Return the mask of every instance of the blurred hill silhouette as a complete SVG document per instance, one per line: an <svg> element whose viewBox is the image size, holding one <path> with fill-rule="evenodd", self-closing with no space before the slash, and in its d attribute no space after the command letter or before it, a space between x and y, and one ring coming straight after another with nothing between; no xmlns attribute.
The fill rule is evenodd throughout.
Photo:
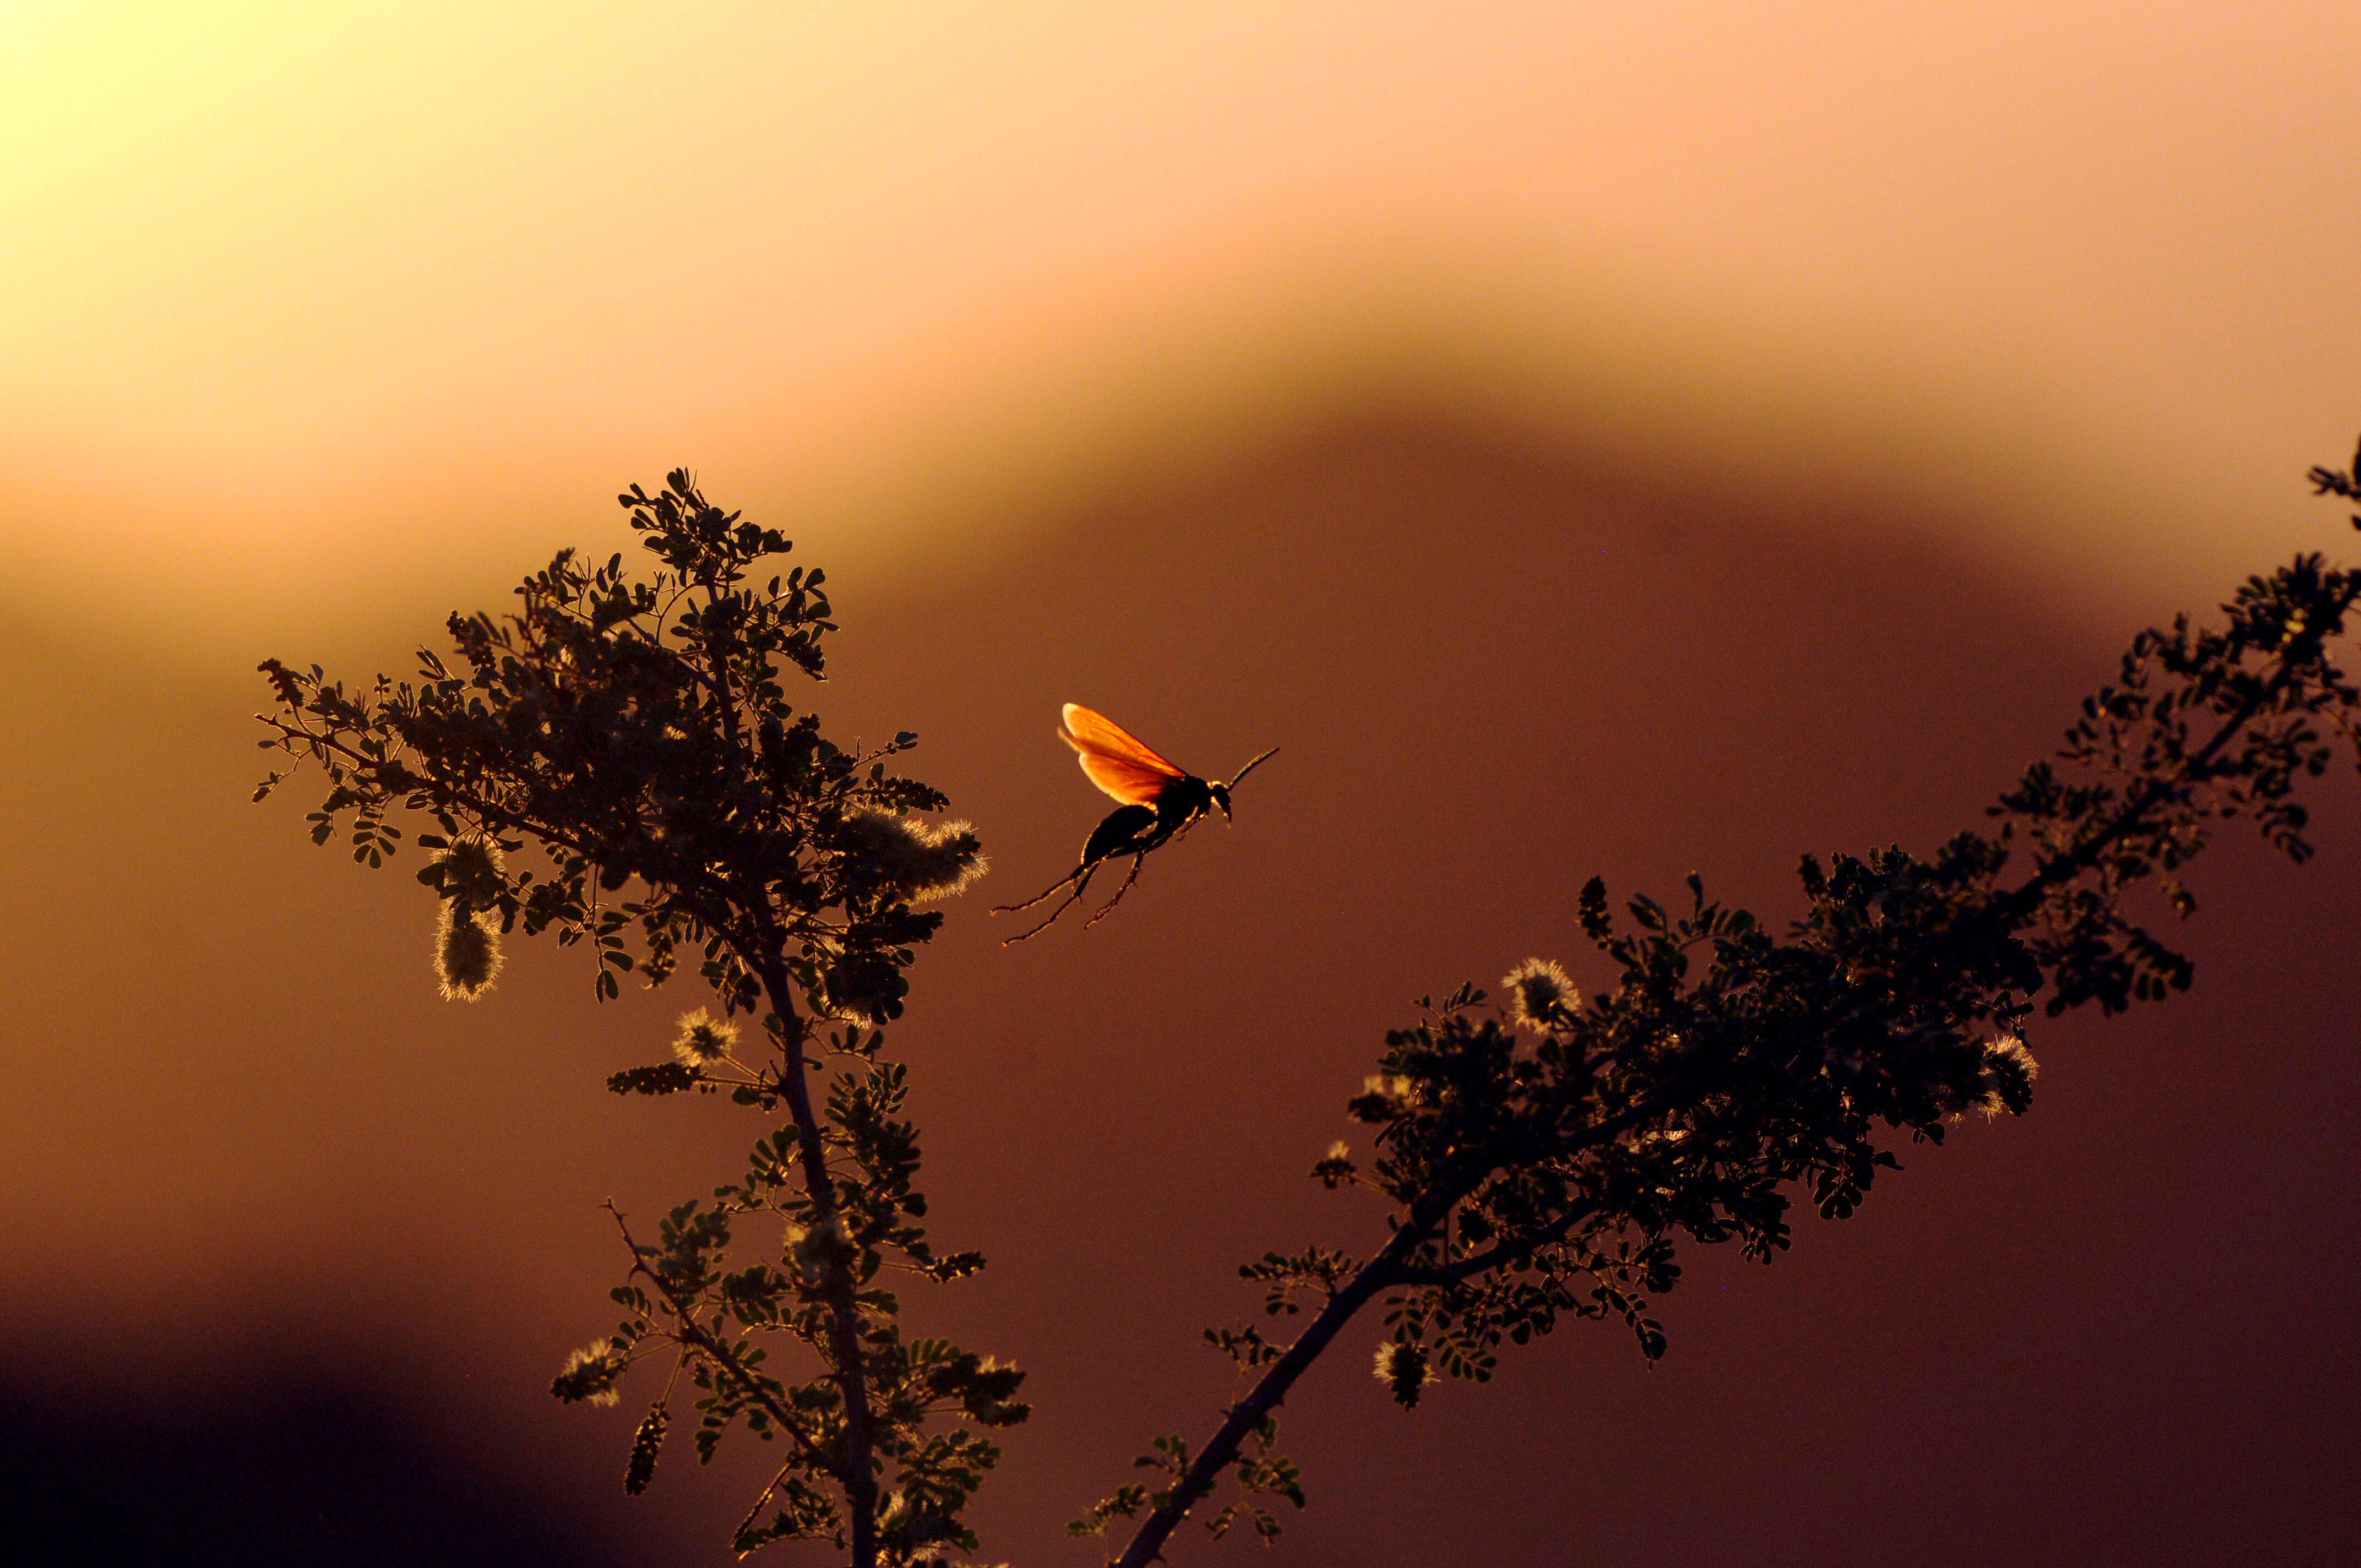
<svg viewBox="0 0 2361 1568"><path fill-rule="evenodd" d="M1347 410L1298 425L1222 470L1148 473L1054 516L976 571L830 583L845 630L817 706L836 730L921 732L914 766L983 830L997 869L917 969L906 1023L941 1238L991 1254L988 1275L911 1309L1032 1368L1037 1410L983 1501L986 1556L1041 1564L1094 1560L1060 1529L1159 1431L1202 1429L1229 1387L1196 1331L1253 1310L1234 1266L1270 1245L1370 1244L1373 1217L1302 1179L1408 1000L1542 953L1590 980L1570 905L1582 877L1664 893L1696 868L1714 891L1782 920L1800 851L1931 843L1960 827L2057 733L2135 629L2059 615L2060 592L1930 548L1912 496L1758 489L1739 471L1642 472L1443 421ZM353 1519L404 1519L409 1562L558 1562L719 1563L736 1492L674 1458L645 1507L618 1495L629 1413L565 1411L540 1393L563 1351L605 1328L614 1247L596 1201L647 1207L730 1172L741 1131L709 1107L616 1103L602 1075L655 1056L686 990L596 1011L574 956L521 948L494 999L467 1010L435 1003L425 963L432 903L407 877L324 874L282 803L249 811L256 659L312 650L225 648L218 677L143 687L44 649L10 653L11 730L30 765L0 781L0 824L52 936L9 956L8 1242L43 1263L0 1307L17 1341L55 1346L56 1367L0 1385L19 1453L0 1490L67 1552L84 1516L94 1561L167 1561L205 1521L354 1496ZM1703 1254L1664 1305L1673 1356L1652 1376L1616 1332L1578 1328L1505 1358L1496 1387L1447 1386L1411 1419L1386 1408L1354 1350L1316 1372L1287 1418L1314 1501L1271 1560L1396 1568L1459 1557L1601 1564L2334 1562L2361 1523L2361 1459L2348 1440L2358 1263L2334 1237L2361 1193L2361 1070L2345 984L2361 936L2349 784L2302 872L2236 847L2200 872L2196 993L2144 1015L2037 1035L2044 1071L2032 1116L1917 1152L1850 1225L1799 1224L1796 1249L1768 1272ZM1104 806L1050 736L1060 700L1094 706L1201 773L1284 748L1239 794L1237 822L1159 856L1116 916L1003 951L985 905L1059 875ZM313 1347L236 1396L122 1342ZM163 1395L76 1392L71 1369L130 1358ZM464 1472L425 1456L420 1431L470 1431ZM395 672L449 606L432 605L379 658ZM1250 1548L1185 1541L1186 1562L1243 1561ZM796 561L828 566L829 541L798 536ZM563 540L518 542L515 576ZM366 1390L403 1385L398 1415Z"/></svg>

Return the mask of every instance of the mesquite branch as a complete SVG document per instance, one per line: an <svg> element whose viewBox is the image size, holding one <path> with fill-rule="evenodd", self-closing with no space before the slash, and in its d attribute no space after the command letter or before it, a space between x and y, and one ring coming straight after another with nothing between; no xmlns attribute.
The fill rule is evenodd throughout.
<svg viewBox="0 0 2361 1568"><path fill-rule="evenodd" d="M2123 914L2125 890L2193 859L2212 821L2251 816L2270 843L2300 861L2309 852L2292 788L2329 760L2313 720L2351 740L2361 696L2326 654L2361 594L2361 578L2307 557L2240 590L2224 631L2150 631L2136 641L2117 682L2092 699L2059 757L2089 782L2068 783L2039 763L1994 808L1998 835L1962 834L1928 861L1894 851L1803 872L1813 911L1789 942L1773 942L1745 914L1709 905L1697 878L1688 917L1634 899L1635 936L1616 932L1597 882L1582 895L1584 929L1624 970L1622 983L1584 1010L1555 976L1519 1003L1518 1028L1469 1021L1470 989L1418 1030L1401 1033L1354 1114L1382 1128L1377 1186L1399 1205L1388 1245L1343 1280L1329 1279L1317 1252L1247 1269L1279 1285L1324 1284L1321 1310L1283 1351L1254 1335L1208 1336L1271 1358L1202 1451L1176 1474L1115 1562L1126 1568L1150 1563L1349 1321L1382 1296L1408 1368L1395 1397L1414 1404L1430 1343L1457 1375L1488 1377L1492 1346L1548 1330L1559 1313L1623 1316L1653 1356L1663 1338L1633 1286L1670 1288L1673 1233L1705 1242L1737 1239L1764 1262L1788 1243L1782 1187L1803 1184L1829 1218L1850 1214L1892 1155L1871 1140L1879 1124L1934 1143L1963 1111L2021 1112L2030 1102L2030 1060L2020 1041L2037 992L2049 989L2051 1013L2094 999L2110 1012L2188 984L2189 964ZM2035 850L2031 873L2005 891L1993 883L2020 838ZM1314 1171L1335 1187L1354 1167L1339 1153ZM1094 1520L1133 1511L1137 1489L1100 1506ZM1587 1301L1565 1284L1577 1275L1598 1281ZM2194 902L2167 884L2183 915Z"/></svg>
<svg viewBox="0 0 2361 1568"><path fill-rule="evenodd" d="M660 494L620 498L659 569L635 579L620 556L595 567L565 552L521 586L514 614L450 617L456 662L423 651L418 679L347 687L274 660L263 665L280 704L264 743L325 773L331 789L310 823L323 845L349 822L355 860L377 867L400 847L399 812L427 817L422 881L442 902L437 965L446 996L471 1001L491 987L499 938L519 929L591 949L600 1001L632 975L653 986L692 966L721 1006L684 1014L671 1059L610 1075L609 1088L629 1094L718 1093L787 1122L755 1143L743 1180L667 1214L661 1246L612 1295L635 1315L569 1361L552 1388L561 1398L607 1400L644 1340L668 1336L693 1360L704 1398L694 1443L704 1459L737 1422L787 1431L794 1452L735 1537L741 1552L781 1539L835 1538L859 1568L916 1563L974 1543L960 1515L998 1452L968 1430L939 1431L941 1416L988 1428L1023 1420L1020 1372L934 1339L904 1339L896 1297L872 1285L887 1266L948 1282L983 1266L978 1254L937 1255L925 1237L917 1131L900 1117L906 1073L884 1055L882 1025L901 1015L906 970L942 920L921 905L957 891L981 871L981 843L965 825L924 821L949 803L933 788L886 771L916 736L868 749L840 749L786 699L789 673L820 677L830 612L818 573L794 569L756 587L754 564L790 548L783 536L710 506L680 471ZM672 1417L661 1397L634 1440L626 1489L647 1486ZM739 1014L759 1021L775 1055L757 1070L735 1069ZM780 1343L802 1370L769 1360Z"/></svg>

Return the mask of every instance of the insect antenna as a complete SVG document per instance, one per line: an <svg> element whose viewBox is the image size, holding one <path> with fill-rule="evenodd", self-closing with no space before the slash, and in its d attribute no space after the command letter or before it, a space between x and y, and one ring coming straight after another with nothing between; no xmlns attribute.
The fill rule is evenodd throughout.
<svg viewBox="0 0 2361 1568"><path fill-rule="evenodd" d="M1279 748L1274 747L1257 756L1243 767L1238 772L1229 782L1228 787L1233 790L1255 769L1276 753Z"/></svg>

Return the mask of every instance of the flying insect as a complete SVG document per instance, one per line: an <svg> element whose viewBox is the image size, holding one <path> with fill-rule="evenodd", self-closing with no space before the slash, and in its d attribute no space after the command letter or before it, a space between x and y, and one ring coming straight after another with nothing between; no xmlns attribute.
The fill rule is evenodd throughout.
<svg viewBox="0 0 2361 1568"><path fill-rule="evenodd" d="M1006 946L1043 931L1082 897L1099 868L1127 854L1132 865L1117 893L1086 922L1085 929L1111 912L1135 883L1146 855L1178 838L1216 808L1231 821L1231 792L1278 749L1268 750L1248 762L1227 783L1211 782L1184 772L1105 717L1078 704L1064 704L1059 737L1076 751L1081 768L1093 784L1121 804L1093 830L1073 871L1030 901L994 908L994 914L1028 910L1063 892L1068 895L1038 925L1002 944Z"/></svg>

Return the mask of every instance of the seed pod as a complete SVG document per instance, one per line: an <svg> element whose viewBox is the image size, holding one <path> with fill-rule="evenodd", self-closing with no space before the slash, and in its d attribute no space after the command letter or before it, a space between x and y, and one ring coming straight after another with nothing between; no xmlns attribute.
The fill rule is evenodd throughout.
<svg viewBox="0 0 2361 1568"><path fill-rule="evenodd" d="M638 1428L627 1464L623 1487L628 1495L640 1495L651 1483L669 1420L668 1409L660 1401L652 1408Z"/></svg>

